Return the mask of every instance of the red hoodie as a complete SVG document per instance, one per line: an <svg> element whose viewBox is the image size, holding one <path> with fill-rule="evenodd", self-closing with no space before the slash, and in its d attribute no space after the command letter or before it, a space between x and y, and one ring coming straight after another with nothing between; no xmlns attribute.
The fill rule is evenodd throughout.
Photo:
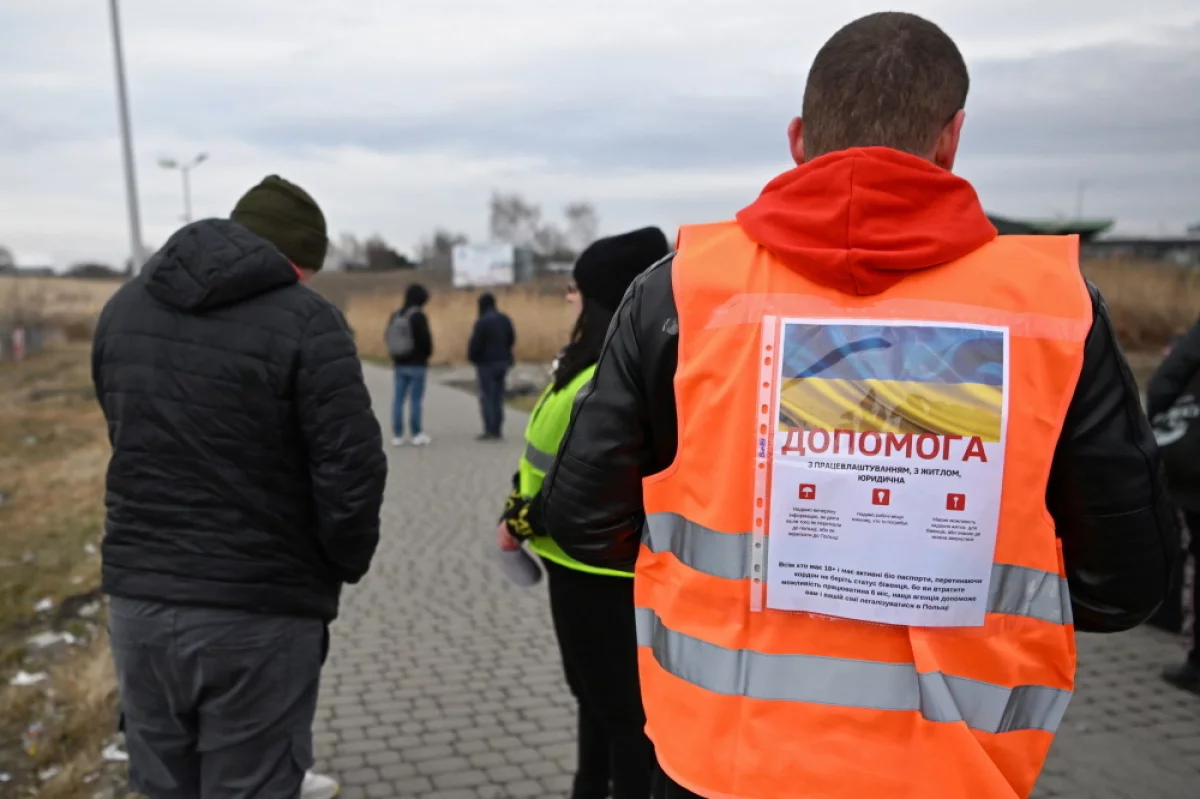
<svg viewBox="0 0 1200 799"><path fill-rule="evenodd" d="M833 152L789 171L771 181L756 201L738 214L737 220L750 238L793 268L813 280L851 295L879 294L902 280L906 273L944 264L978 249L997 235L970 183L925 160L889 148L875 147Z"/></svg>

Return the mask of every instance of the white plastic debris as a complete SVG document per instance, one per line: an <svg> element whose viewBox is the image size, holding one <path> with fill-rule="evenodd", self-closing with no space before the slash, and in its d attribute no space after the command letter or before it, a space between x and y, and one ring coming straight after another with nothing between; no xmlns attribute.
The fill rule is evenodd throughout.
<svg viewBox="0 0 1200 799"><path fill-rule="evenodd" d="M110 743L102 750L102 759L106 762L126 762L130 759L128 753L121 749L117 743Z"/></svg>
<svg viewBox="0 0 1200 799"><path fill-rule="evenodd" d="M46 597L36 603L33 610L38 613L42 613L47 612L53 609L55 605L53 599Z"/></svg>
<svg viewBox="0 0 1200 799"><path fill-rule="evenodd" d="M53 647L61 643L68 646L72 646L78 643L78 639L69 632L61 632L46 631L33 636L27 639L27 643L31 646L37 649L45 649Z"/></svg>
<svg viewBox="0 0 1200 799"><path fill-rule="evenodd" d="M12 775L8 773L4 772L0 772L0 783L6 783L12 781Z"/></svg>
<svg viewBox="0 0 1200 799"><path fill-rule="evenodd" d="M94 543L89 542L84 545L85 552L89 555L94 555L98 553L98 549Z"/></svg>
<svg viewBox="0 0 1200 799"><path fill-rule="evenodd" d="M30 673L20 670L10 680L10 686L23 687L37 685L48 678L45 672Z"/></svg>
<svg viewBox="0 0 1200 799"><path fill-rule="evenodd" d="M100 601L94 601L81 606L78 612L78 615L83 618L91 618L98 614L102 606Z"/></svg>
<svg viewBox="0 0 1200 799"><path fill-rule="evenodd" d="M61 773L61 768L57 767L52 767L39 772L38 776L40 781L45 782L53 779Z"/></svg>

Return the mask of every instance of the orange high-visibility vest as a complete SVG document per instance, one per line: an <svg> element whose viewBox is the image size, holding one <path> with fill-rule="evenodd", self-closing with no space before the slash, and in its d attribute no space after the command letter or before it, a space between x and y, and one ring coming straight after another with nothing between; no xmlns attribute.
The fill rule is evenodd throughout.
<svg viewBox="0 0 1200 799"><path fill-rule="evenodd" d="M730 222L682 229L672 277L679 318L679 361L675 380L679 425L678 457L670 468L643 483L647 524L635 576L640 675L649 733L664 771L682 786L708 799L884 799L1009 799L1030 795L1073 690L1076 665L1074 633L1061 551L1045 499L1052 458L1079 374L1094 310L1078 266L1075 237L1000 237L957 262L911 274L879 296L848 296L791 270ZM756 422L759 403L762 318L766 316L974 323L1009 328L1008 431L994 562L984 627L924 628L884 625L750 608Z"/></svg>

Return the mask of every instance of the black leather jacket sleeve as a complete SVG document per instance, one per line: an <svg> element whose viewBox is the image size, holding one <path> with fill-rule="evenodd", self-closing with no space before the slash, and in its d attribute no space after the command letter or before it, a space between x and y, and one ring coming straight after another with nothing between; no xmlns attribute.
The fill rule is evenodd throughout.
<svg viewBox="0 0 1200 799"><path fill-rule="evenodd" d="M677 359L677 324L668 256L634 281L615 315L591 383L579 392L555 465L548 474L541 491L543 522L555 541L575 558L598 567L631 571L638 555L643 520L642 479L665 469L673 461L677 444L677 424L673 382Z"/></svg>
<svg viewBox="0 0 1200 799"><path fill-rule="evenodd" d="M1115 337L1102 297L1089 285L1096 316L1086 344L1083 369L1054 458L1046 499L1062 543L1077 627L1082 631L1113 632L1131 628L1151 616L1166 594L1172 561L1178 551L1178 532L1172 507L1165 491L1156 447L1132 376ZM542 515L549 532L568 554L588 564L631 570L637 556L644 519L641 480L670 466L677 446L677 423L673 381L678 357L677 318L668 259L641 276L631 288L614 320L592 384L579 395L557 462L542 488Z"/></svg>
<svg viewBox="0 0 1200 799"><path fill-rule="evenodd" d="M1142 409L1136 383L1118 343L1102 296L1090 284L1095 319L1085 345L1084 363L1055 454L1047 491L1047 504L1054 519L1062 547L1077 629L1086 632L1119 632L1147 621L1165 598L1173 564L1179 552L1179 532L1174 508L1169 498L1152 430Z"/></svg>
<svg viewBox="0 0 1200 799"><path fill-rule="evenodd" d="M1196 322L1172 348L1147 385L1147 414L1151 419L1168 410L1182 394L1200 369L1200 322Z"/></svg>

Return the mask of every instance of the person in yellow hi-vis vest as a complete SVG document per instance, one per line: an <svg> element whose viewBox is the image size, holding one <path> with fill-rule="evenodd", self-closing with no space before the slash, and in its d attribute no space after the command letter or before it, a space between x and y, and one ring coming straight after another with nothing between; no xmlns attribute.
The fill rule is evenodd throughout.
<svg viewBox="0 0 1200 799"><path fill-rule="evenodd" d="M639 689L632 572L587 566L565 554L540 523L538 494L563 438L577 394L587 390L613 314L631 283L641 273L670 252L666 238L660 229L651 227L596 241L583 252L575 266L568 298L580 311L571 339L554 364L553 379L533 410L525 435L525 447L497 534L500 549L515 550L523 540L543 560L548 576L551 609L568 684L579 705L578 766L571 799L648 799L654 759L653 749L644 732L645 720Z"/></svg>

